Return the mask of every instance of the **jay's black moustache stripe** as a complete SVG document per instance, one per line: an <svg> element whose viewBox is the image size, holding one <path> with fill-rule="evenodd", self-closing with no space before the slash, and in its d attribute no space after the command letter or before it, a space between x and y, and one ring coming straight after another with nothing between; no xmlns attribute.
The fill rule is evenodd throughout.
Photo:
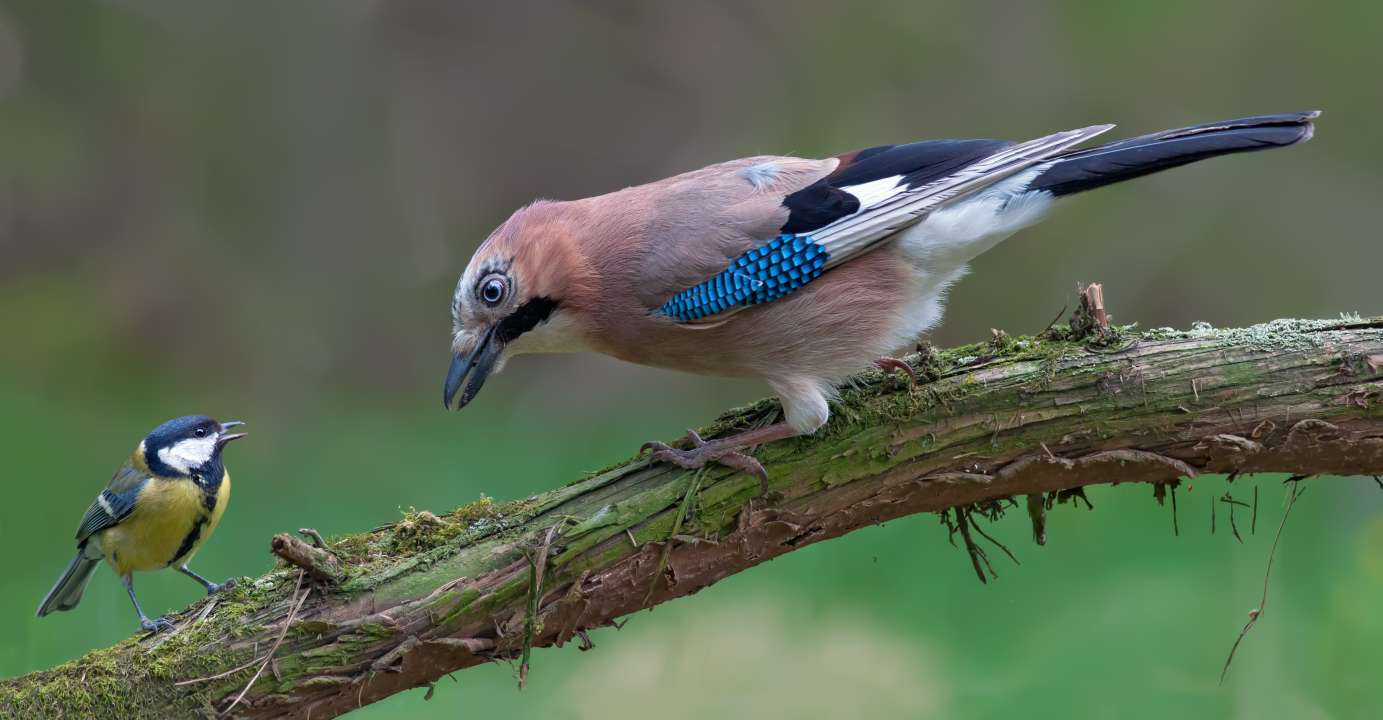
<svg viewBox="0 0 1383 720"><path fill-rule="evenodd" d="M497 325L495 339L502 343L507 344L546 321L559 306L560 302L549 297L544 296L529 299Z"/></svg>

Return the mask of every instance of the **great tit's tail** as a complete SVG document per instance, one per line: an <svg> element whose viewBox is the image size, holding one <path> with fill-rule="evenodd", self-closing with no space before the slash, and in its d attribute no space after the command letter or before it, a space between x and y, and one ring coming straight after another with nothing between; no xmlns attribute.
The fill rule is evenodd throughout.
<svg viewBox="0 0 1383 720"><path fill-rule="evenodd" d="M1134 178L1220 155L1288 146L1310 139L1313 132L1313 120L1320 114L1319 110L1250 117L1171 130L1124 140L1089 149L1070 152L1047 163L1040 174L1026 186L1028 190L1046 190L1056 196L1071 194Z"/></svg>
<svg viewBox="0 0 1383 720"><path fill-rule="evenodd" d="M44 599L37 610L37 615L41 617L55 611L66 611L75 608L79 603L93 571L100 562L100 558L90 558L85 555L80 549L63 574Z"/></svg>

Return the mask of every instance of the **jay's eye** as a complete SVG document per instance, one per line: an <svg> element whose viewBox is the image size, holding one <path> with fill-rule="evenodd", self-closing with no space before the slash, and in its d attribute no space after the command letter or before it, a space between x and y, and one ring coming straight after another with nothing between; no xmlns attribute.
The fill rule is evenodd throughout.
<svg viewBox="0 0 1383 720"><path fill-rule="evenodd" d="M207 436L207 429L203 427L199 427L194 430L194 435L199 438Z"/></svg>
<svg viewBox="0 0 1383 720"><path fill-rule="evenodd" d="M505 297L508 291L508 279L501 275L491 275L481 281L478 291L479 298L487 305L492 306L498 305Z"/></svg>

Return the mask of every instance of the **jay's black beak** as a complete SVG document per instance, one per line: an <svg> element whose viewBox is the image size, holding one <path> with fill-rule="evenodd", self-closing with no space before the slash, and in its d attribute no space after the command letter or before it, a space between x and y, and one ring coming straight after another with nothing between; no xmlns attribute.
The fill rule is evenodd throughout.
<svg viewBox="0 0 1383 720"><path fill-rule="evenodd" d="M217 447L221 448L231 441L245 437L249 433L233 433L220 436L217 442ZM221 424L223 430L244 425L244 421L232 420Z"/></svg>
<svg viewBox="0 0 1383 720"><path fill-rule="evenodd" d="M482 337L470 353L464 356L459 354L453 358L444 385L444 407L451 408L455 398L457 410L464 407L477 395L497 361L503 344L494 337L495 332L492 327ZM464 390L457 399L457 392L469 374Z"/></svg>

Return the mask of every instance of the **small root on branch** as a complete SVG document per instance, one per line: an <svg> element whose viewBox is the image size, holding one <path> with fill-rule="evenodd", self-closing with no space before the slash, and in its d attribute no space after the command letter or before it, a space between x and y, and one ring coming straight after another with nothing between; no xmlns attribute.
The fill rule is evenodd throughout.
<svg viewBox="0 0 1383 720"><path fill-rule="evenodd" d="M1270 577L1276 552L1289 516L1296 503L1303 491L1299 483L1308 476L1294 475L1284 482L1289 483L1290 489L1285 509L1270 551L1265 571L1262 595L1258 607L1249 610L1249 618L1236 639L1226 659L1218 682L1222 685L1238 648L1250 630L1262 616L1266 609Z"/></svg>

